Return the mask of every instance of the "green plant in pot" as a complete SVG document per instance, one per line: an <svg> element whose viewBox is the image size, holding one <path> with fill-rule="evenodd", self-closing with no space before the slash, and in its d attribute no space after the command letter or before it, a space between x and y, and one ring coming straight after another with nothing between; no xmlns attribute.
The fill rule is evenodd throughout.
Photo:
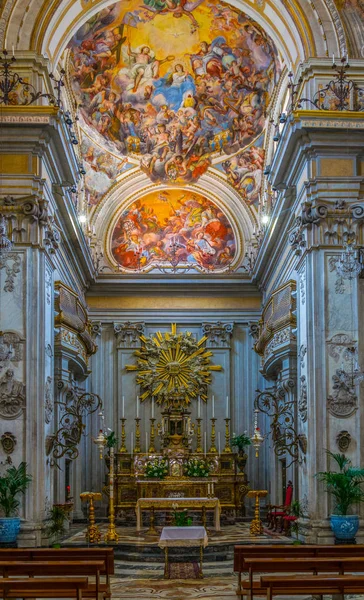
<svg viewBox="0 0 364 600"><path fill-rule="evenodd" d="M49 537L54 539L53 547L60 547L60 538L66 533L66 529L65 524L68 519L68 513L62 505L55 504L51 508L48 519L46 523L46 532Z"/></svg>
<svg viewBox="0 0 364 600"><path fill-rule="evenodd" d="M252 443L250 438L247 434L247 431L242 434L237 436L234 434L231 440L231 447L238 449L238 456L237 463L240 471L243 471L245 467L247 459L247 455L245 452L246 448Z"/></svg>
<svg viewBox="0 0 364 600"><path fill-rule="evenodd" d="M359 527L359 519L358 515L348 514L353 507L364 501L364 492L362 488L364 481L364 468L354 467L350 459L343 454L327 451L328 456L334 460L337 465L339 470L333 471L320 472L316 475L326 486L326 492L330 494L333 498L335 503L335 514L330 515L330 521L336 540L345 543L355 543L355 537Z"/></svg>
<svg viewBox="0 0 364 600"><path fill-rule="evenodd" d="M20 504L19 495L24 494L32 479L31 475L27 474L27 466L25 462L21 462L18 467L12 466L7 469L3 475L0 475L0 508L4 516L0 520L0 543L7 543L11 544L15 542L20 529L20 519L17 515Z"/></svg>

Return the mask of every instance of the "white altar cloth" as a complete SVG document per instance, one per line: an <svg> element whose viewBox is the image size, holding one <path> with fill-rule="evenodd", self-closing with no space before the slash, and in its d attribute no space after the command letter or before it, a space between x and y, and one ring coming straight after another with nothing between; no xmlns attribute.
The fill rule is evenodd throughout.
<svg viewBox="0 0 364 600"><path fill-rule="evenodd" d="M190 526L184 527L170 526L165 528L164 526L161 534L158 545L160 548L171 547L202 546L205 548L208 544L208 538L206 530L203 526Z"/></svg>

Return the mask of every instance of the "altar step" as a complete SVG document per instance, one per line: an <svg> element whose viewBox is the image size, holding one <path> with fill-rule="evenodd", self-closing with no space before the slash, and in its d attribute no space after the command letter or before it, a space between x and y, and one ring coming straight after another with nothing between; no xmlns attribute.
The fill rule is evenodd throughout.
<svg viewBox="0 0 364 600"><path fill-rule="evenodd" d="M157 546L150 546L146 545L140 546L123 544L114 546L114 553L117 560L128 562L139 562L164 563L164 551ZM230 544L220 545L209 545L204 551L204 559L210 562L233 560L234 545ZM169 553L170 559L177 562L199 561L199 548L187 548L179 547L169 549Z"/></svg>

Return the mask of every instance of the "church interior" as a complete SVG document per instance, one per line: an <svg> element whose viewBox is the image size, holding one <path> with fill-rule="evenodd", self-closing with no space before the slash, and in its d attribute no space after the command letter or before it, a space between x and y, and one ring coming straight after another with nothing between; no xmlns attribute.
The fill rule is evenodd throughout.
<svg viewBox="0 0 364 600"><path fill-rule="evenodd" d="M364 0L1 0L0 13L0 589L2 597L222 600L245 598L364 598L364 111Z"/></svg>

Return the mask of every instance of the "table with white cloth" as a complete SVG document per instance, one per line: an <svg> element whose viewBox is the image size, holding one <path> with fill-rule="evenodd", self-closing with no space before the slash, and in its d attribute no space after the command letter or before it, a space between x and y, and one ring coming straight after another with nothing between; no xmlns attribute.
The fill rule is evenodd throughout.
<svg viewBox="0 0 364 600"><path fill-rule="evenodd" d="M156 534L154 527L154 511L157 510L161 511L190 510L200 510L202 514L202 525L206 528L206 513L209 509L214 511L214 526L216 531L220 531L220 517L221 507L218 498L196 498L175 497L171 498L140 498L137 502L136 506L137 528L137 532L140 532L142 528L142 511L149 510L150 512L150 525L149 534Z"/></svg>
<svg viewBox="0 0 364 600"><path fill-rule="evenodd" d="M208 544L208 537L205 527L199 526L194 526L182 527L173 526L169 527L163 527L159 541L158 546L164 550L165 554L165 564L164 577L169 578L168 548L173 547L187 547L198 546L200 549L200 564L199 577L203 577L202 565L203 559L203 550Z"/></svg>

